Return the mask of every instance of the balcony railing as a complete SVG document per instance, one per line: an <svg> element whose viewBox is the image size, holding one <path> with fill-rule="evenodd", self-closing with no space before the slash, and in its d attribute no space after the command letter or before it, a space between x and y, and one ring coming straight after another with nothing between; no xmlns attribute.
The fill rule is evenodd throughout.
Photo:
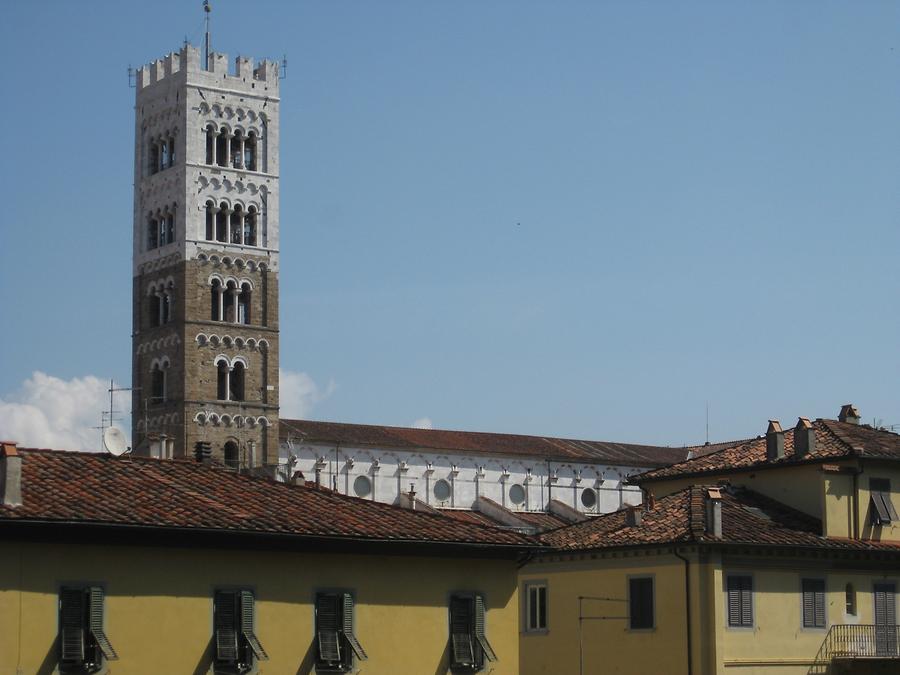
<svg viewBox="0 0 900 675"><path fill-rule="evenodd" d="M816 658L816 664L809 673L822 674L828 673L830 665L836 660L871 659L900 659L900 625L833 625L829 630Z"/></svg>

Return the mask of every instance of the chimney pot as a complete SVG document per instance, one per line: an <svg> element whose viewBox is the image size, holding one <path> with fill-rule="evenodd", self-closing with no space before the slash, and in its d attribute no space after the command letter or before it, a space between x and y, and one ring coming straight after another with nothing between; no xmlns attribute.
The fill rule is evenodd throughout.
<svg viewBox="0 0 900 675"><path fill-rule="evenodd" d="M0 452L0 504L13 507L22 506L21 477L21 466L22 458L17 451L17 443L5 441L2 444L2 452Z"/></svg>
<svg viewBox="0 0 900 675"><path fill-rule="evenodd" d="M707 489L707 524L706 531L708 535L717 538L722 538L722 498L720 488L716 487Z"/></svg>
<svg viewBox="0 0 900 675"><path fill-rule="evenodd" d="M800 417L794 431L794 454L796 458L801 458L816 451L816 439L814 430L812 424L808 418Z"/></svg>
<svg viewBox="0 0 900 675"><path fill-rule="evenodd" d="M647 504L648 510L654 510L656 506L656 502L655 495L652 491L648 491L647 496Z"/></svg>
<svg viewBox="0 0 900 675"><path fill-rule="evenodd" d="M766 434L766 440L767 460L773 461L784 457L784 432L778 420L769 420L769 423Z"/></svg>
<svg viewBox="0 0 900 675"><path fill-rule="evenodd" d="M199 441L195 443L195 455L196 461L205 464L210 464L212 457L211 442Z"/></svg>
<svg viewBox="0 0 900 675"><path fill-rule="evenodd" d="M860 416L858 409L853 404L849 403L842 406L838 416L839 421L851 424L859 424Z"/></svg>
<svg viewBox="0 0 900 675"><path fill-rule="evenodd" d="M642 512L640 506L628 506L626 513L626 524L629 526L640 526L642 521Z"/></svg>

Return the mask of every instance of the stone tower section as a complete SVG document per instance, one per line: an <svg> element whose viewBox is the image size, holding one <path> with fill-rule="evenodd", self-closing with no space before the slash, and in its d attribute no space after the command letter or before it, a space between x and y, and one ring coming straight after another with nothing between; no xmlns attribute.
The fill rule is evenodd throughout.
<svg viewBox="0 0 900 675"><path fill-rule="evenodd" d="M208 70L201 63L201 50L188 46L138 70L136 80L133 255L133 446L137 454L171 458L193 455L200 440L210 444L213 459L239 469L257 469L277 463L278 443L279 106L278 63L238 57L230 70L227 55L210 53Z"/></svg>

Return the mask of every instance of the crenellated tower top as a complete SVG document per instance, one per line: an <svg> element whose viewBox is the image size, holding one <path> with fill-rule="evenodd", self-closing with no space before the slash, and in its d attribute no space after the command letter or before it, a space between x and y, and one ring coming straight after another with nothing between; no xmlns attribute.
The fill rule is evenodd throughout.
<svg viewBox="0 0 900 675"><path fill-rule="evenodd" d="M180 82L186 78L190 83L215 88L239 90L249 90L263 96L277 96L279 85L279 65L277 61L264 59L256 63L251 57L239 56L234 60L233 68L229 69L228 54L210 52L209 69L203 69L201 49L187 44L181 51L170 53L137 69L136 78L137 95L141 96L141 90L172 77L178 77Z"/></svg>

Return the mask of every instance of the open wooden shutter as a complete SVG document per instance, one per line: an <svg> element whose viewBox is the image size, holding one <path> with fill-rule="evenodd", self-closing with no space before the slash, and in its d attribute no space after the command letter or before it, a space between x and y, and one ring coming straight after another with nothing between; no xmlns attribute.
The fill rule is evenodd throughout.
<svg viewBox="0 0 900 675"><path fill-rule="evenodd" d="M342 624L344 636L347 639L357 658L361 660L367 660L367 655L356 636L354 632L354 605L351 593L344 593L342 599Z"/></svg>
<svg viewBox="0 0 900 675"><path fill-rule="evenodd" d="M316 628L319 651L319 660L334 664L341 662L341 651L339 635L341 624L341 610L340 599L337 594L318 594L316 598Z"/></svg>
<svg viewBox="0 0 900 675"><path fill-rule="evenodd" d="M234 663L238 658L238 643L237 594L233 591L216 591L215 598L214 619L216 647L216 659L221 662Z"/></svg>
<svg viewBox="0 0 900 675"><path fill-rule="evenodd" d="M249 645L256 656L260 660L268 660L269 658L263 648L254 631L255 619L255 614L254 595L249 591L240 591L241 618L241 631L242 635Z"/></svg>
<svg viewBox="0 0 900 675"><path fill-rule="evenodd" d="M60 628L61 660L70 663L80 663L84 661L86 599L84 589L80 588L63 588L60 592Z"/></svg>
<svg viewBox="0 0 900 675"><path fill-rule="evenodd" d="M874 525L889 524L891 521L891 514L887 504L885 501L883 493L879 492L872 492L870 495L870 500Z"/></svg>
<svg viewBox="0 0 900 675"><path fill-rule="evenodd" d="M486 637L485 626L486 620L485 616L486 612L482 595L475 595L475 636L484 651L486 658L490 661L496 661L497 657Z"/></svg>
<svg viewBox="0 0 900 675"><path fill-rule="evenodd" d="M454 595L450 602L450 620L451 642L454 664L470 666L475 664L474 648L472 631L473 623L473 599Z"/></svg>
<svg viewBox="0 0 900 675"><path fill-rule="evenodd" d="M88 592L89 596L89 627L92 635L107 660L118 660L118 657L104 631L103 624L104 595L101 587L90 587Z"/></svg>

